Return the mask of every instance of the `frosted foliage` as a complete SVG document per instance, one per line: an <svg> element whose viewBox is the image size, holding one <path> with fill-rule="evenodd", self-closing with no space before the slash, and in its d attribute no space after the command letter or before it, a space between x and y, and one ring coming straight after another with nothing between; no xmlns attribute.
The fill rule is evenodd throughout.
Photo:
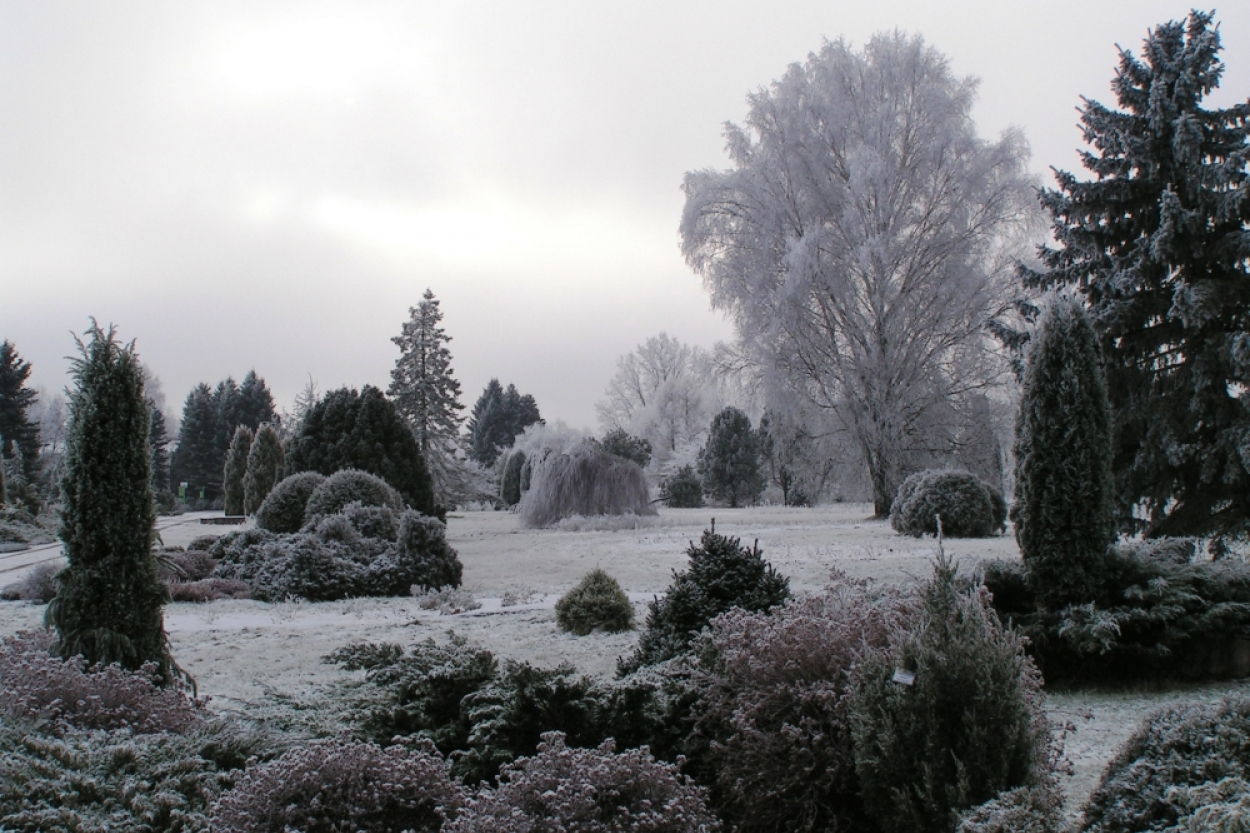
<svg viewBox="0 0 1250 833"><path fill-rule="evenodd" d="M639 515L654 515L656 511L651 504L648 486L641 468L635 463L610 455L590 443L583 443L565 453L551 455L535 467L531 488L522 499L518 509L523 526L530 528L546 528L575 515L587 516L632 514Z"/></svg>
<svg viewBox="0 0 1250 833"><path fill-rule="evenodd" d="M595 406L604 432L620 429L651 442L656 467L662 470L675 454L702 445L712 418L723 406L711 357L702 349L684 344L663 332L641 344L634 352L618 358L616 371L605 392L605 398Z"/></svg>
<svg viewBox="0 0 1250 833"><path fill-rule="evenodd" d="M740 336L819 406L836 411L867 459L879 515L885 513L906 469L908 455L931 440L919 432L948 402L984 388L1000 369L987 348L985 323L1004 310L1012 255L1018 253L1035 211L1025 165L1029 153L1022 135L1008 130L996 143L978 139L971 118L976 82L954 77L945 58L920 39L896 33L877 35L858 53L843 41L828 43L803 65L794 64L778 82L749 96L747 126L727 125L726 139L733 169L689 172L683 184L686 200L680 231L684 257L703 278L715 307L733 316Z"/></svg>
<svg viewBox="0 0 1250 833"><path fill-rule="evenodd" d="M570 426L562 420L556 420L552 423L535 423L526 427L522 433L517 436L512 446L514 450L525 452L527 458L542 458L549 455L566 453L591 438L587 432Z"/></svg>

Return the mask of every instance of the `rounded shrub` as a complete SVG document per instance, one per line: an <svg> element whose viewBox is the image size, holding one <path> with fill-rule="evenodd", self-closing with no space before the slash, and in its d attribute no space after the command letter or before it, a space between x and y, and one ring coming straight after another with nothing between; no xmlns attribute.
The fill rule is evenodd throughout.
<svg viewBox="0 0 1250 833"><path fill-rule="evenodd" d="M379 477L357 469L343 469L329 476L310 495L305 510L305 526L322 517L338 513L351 503L358 503L363 506L378 507L388 507L397 513L402 512L405 506L399 493Z"/></svg>
<svg viewBox="0 0 1250 833"><path fill-rule="evenodd" d="M497 789L484 789L459 817L443 828L446 833L520 833L524 831L576 831L588 833L713 833L722 827L707 809L703 790L678 772L675 765L656 761L645 747L618 754L611 739L594 749L566 748L564 734L554 732L545 734L534 756L518 760L502 769Z"/></svg>
<svg viewBox="0 0 1250 833"><path fill-rule="evenodd" d="M400 830L435 833L465 804L462 787L451 779L444 762L429 746L418 749L396 745L384 749L371 743L323 739L292 750L273 761L248 768L233 787L212 804L212 829L241 833L283 833L287 831L350 831L386 833Z"/></svg>
<svg viewBox="0 0 1250 833"><path fill-rule="evenodd" d="M446 526L437 519L423 515L414 510L406 510L400 518L396 542L392 557L382 559L374 565L372 581L375 592L396 595L406 594L415 585L427 590L448 587L459 587L462 581L463 567L456 551L446 542Z"/></svg>
<svg viewBox="0 0 1250 833"><path fill-rule="evenodd" d="M312 494L325 480L325 476L317 472L307 471L293 474L278 482L266 497L256 512L255 519L257 528L274 533L297 533L303 526L307 503Z"/></svg>
<svg viewBox="0 0 1250 833"><path fill-rule="evenodd" d="M937 516L941 518L942 534L949 537L987 537L1002 531L1006 516L1006 504L1000 493L967 471L950 469L946 470L928 470L911 475L900 487L891 508L891 526L898 532L916 537L937 534Z"/></svg>
<svg viewBox="0 0 1250 833"><path fill-rule="evenodd" d="M703 485L693 466L687 465L677 470L662 482L660 489L661 498L667 506L674 508L699 508L705 505L703 495Z"/></svg>
<svg viewBox="0 0 1250 833"><path fill-rule="evenodd" d="M615 633L631 629L634 622L633 606L617 580L599 568L588 573L578 585L558 600L555 606L558 627L579 636L587 635L597 629Z"/></svg>

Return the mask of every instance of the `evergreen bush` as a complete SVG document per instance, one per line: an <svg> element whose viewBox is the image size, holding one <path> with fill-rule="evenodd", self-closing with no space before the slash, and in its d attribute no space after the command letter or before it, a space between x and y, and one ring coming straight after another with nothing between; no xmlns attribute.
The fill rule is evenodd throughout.
<svg viewBox="0 0 1250 833"><path fill-rule="evenodd" d="M454 548L446 542L446 526L438 519L428 517L412 510L406 510L400 518L393 558L386 556L373 568L373 589L380 595L405 595L413 586L429 589L461 586L463 567Z"/></svg>
<svg viewBox="0 0 1250 833"><path fill-rule="evenodd" d="M632 629L634 621L633 607L618 581L599 568L588 573L576 586L557 601L555 608L558 627L582 637L598 629L611 633L616 633Z"/></svg>
<svg viewBox="0 0 1250 833"><path fill-rule="evenodd" d="M645 476L636 463L611 455L589 442L585 442L564 453L550 455L539 464L534 472L532 485L522 498L519 509L522 524L528 528L546 528L572 516L624 515L630 513L641 516L655 514Z"/></svg>
<svg viewBox="0 0 1250 833"><path fill-rule="evenodd" d="M1238 695L1213 705L1171 705L1148 717L1113 758L1084 809L1082 830L1091 833L1218 830L1229 831L1246 829L1245 783L1250 780L1250 699ZM1222 815L1232 823L1225 826L1218 823Z"/></svg>
<svg viewBox="0 0 1250 833"><path fill-rule="evenodd" d="M257 509L255 518L256 528L273 533L296 533L303 527L308 501L312 494L325 480L325 476L317 472L307 471L290 475L277 483Z"/></svg>
<svg viewBox="0 0 1250 833"><path fill-rule="evenodd" d="M1064 817L1062 795L1052 785L1037 787L1020 787L1000 794L993 799L970 810L961 817L955 833L1066 833L1070 829Z"/></svg>
<svg viewBox="0 0 1250 833"><path fill-rule="evenodd" d="M244 512L249 515L255 515L269 494L273 489L284 466L284 453L280 436L273 426L267 423L260 426L247 458L244 482Z"/></svg>
<svg viewBox="0 0 1250 833"><path fill-rule="evenodd" d="M938 532L936 518L940 516L943 535L950 537L987 537L1002 531L1005 519L1005 502L998 491L965 470L934 470L921 471L908 477L900 487L891 508L891 526L900 533L920 537L927 534L936 536Z"/></svg>
<svg viewBox="0 0 1250 833"><path fill-rule="evenodd" d="M57 575L58 593L46 610L45 622L59 633L55 651L64 658L82 654L89 664L118 662L131 671L154 662L161 685L172 684L176 670L164 631L163 606L169 594L159 578L153 552L155 519L148 440L150 412L144 394L143 372L133 345L121 346L112 327L105 333L93 320L88 343L78 342L81 354L71 365L75 386L70 396L70 424L62 484L61 538L69 565Z"/></svg>
<svg viewBox="0 0 1250 833"><path fill-rule="evenodd" d="M706 807L703 790L678 773L676 766L656 761L645 748L617 754L610 739L593 749L568 748L563 733L544 733L534 756L518 760L501 771L499 787L481 790L463 814L443 828L449 833L527 833L542 830L588 833L713 833L722 827Z"/></svg>
<svg viewBox="0 0 1250 833"><path fill-rule="evenodd" d="M403 511L404 505L401 495L381 478L363 471L352 469L343 469L329 476L310 495L306 505L304 527L312 526L323 517L341 512L349 503L359 503L364 506L388 507L397 513Z"/></svg>
<svg viewBox="0 0 1250 833"><path fill-rule="evenodd" d="M244 833L285 833L289 831L351 831L357 833L404 831L435 833L464 806L463 787L450 779L444 761L426 745L418 744L388 746L384 749L371 743L327 738L288 751L276 760L248 768L232 789L213 802L212 829Z"/></svg>
<svg viewBox="0 0 1250 833"><path fill-rule="evenodd" d="M605 451L616 456L633 461L645 469L650 461L652 453L652 446L650 441L644 438L631 435L622 428L616 428L606 433L603 438L598 444Z"/></svg>
<svg viewBox="0 0 1250 833"><path fill-rule="evenodd" d="M713 618L735 607L751 611L764 611L784 603L790 596L788 579L781 575L763 558L758 546L748 548L741 545L739 539L716 534L714 528L704 531L699 545L690 544L687 550L689 564L686 571L676 572L665 596L650 603L645 628L635 649L629 658L618 661L618 676L624 676L646 665L652 665L674 657L687 651L692 641Z"/></svg>
<svg viewBox="0 0 1250 833"><path fill-rule="evenodd" d="M245 497L244 479L246 475L247 461L254 439L254 433L246 425L239 425L235 429L226 457L222 480L223 488L224 511L226 515L244 515Z"/></svg>
<svg viewBox="0 0 1250 833"><path fill-rule="evenodd" d="M883 833L949 833L960 814L1014 788L1046 785L1051 761L1049 732L1040 698L1041 677L1024 651L1024 639L1000 624L984 593L959 591L954 566L939 553L934 576L924 590L922 611L915 624L894 634L888 650L867 656L860 669L860 681L849 708L858 780L865 813Z"/></svg>
<svg viewBox="0 0 1250 833"><path fill-rule="evenodd" d="M661 498L667 506L674 508L699 508L704 506L703 487L701 480L692 465L685 465L677 470L662 482L660 489Z"/></svg>
<svg viewBox="0 0 1250 833"><path fill-rule="evenodd" d="M1028 575L1040 602L1051 608L1091 602L1098 596L1105 553L1115 538L1114 493L1109 407L1097 338L1083 306L1075 299L1059 296L1044 310L1026 360L1022 397L1016 429L1016 494L1011 516Z"/></svg>
<svg viewBox="0 0 1250 833"><path fill-rule="evenodd" d="M520 502L522 494L522 473L527 461L525 453L520 450L516 450L507 456L501 480L500 493L501 500L507 507L515 506Z"/></svg>

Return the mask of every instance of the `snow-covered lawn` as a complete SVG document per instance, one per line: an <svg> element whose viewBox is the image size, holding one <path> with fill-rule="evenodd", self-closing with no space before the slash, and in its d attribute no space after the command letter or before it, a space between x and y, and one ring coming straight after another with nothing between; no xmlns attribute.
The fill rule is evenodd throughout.
<svg viewBox="0 0 1250 833"><path fill-rule="evenodd" d="M767 559L801 592L820 589L834 567L851 576L892 581L908 581L927 577L936 543L897 536L885 522L870 520L870 505L848 504L810 509L771 508L662 510L658 518L642 520L634 530L573 532L522 530L514 513L465 511L449 518L448 537L464 563L464 586L483 602L479 610L448 616L421 609L414 598L364 599L326 603L223 601L206 604L174 603L166 609L166 623L176 660L196 678L200 690L219 709L264 713L283 703L312 701L329 686L352 676L321 661L321 657L344 644L365 640L406 644L455 631L503 656L546 666L569 662L585 673L611 676L617 657L629 651L637 634L573 636L558 631L552 608L556 599L596 566L616 577L634 600L639 621L645 616L646 601L669 585L672 571L685 568L685 549L715 517L717 530L753 542L756 538ZM1237 683L1164 691L1056 694L1048 702L1053 719L1077 726L1065 743L1075 773L1064 783L1071 807L1077 806L1095 785L1102 768L1144 715L1171 700L1215 700L1245 685ZM991 539L947 541L947 550L966 565L991 557L1019 558L1014 538L1008 535ZM161 520L163 543L186 546L197 535L223 533L233 528L201 525L197 517ZM22 603L0 603L0 635L38 626L44 609ZM530 599L529 603L504 607L500 601L509 593Z"/></svg>

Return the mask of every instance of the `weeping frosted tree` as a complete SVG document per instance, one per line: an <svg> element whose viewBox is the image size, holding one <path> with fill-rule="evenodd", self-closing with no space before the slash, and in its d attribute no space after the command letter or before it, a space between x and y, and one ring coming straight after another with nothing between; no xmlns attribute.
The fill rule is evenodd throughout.
<svg viewBox="0 0 1250 833"><path fill-rule="evenodd" d="M249 454L254 440L253 432L244 425L238 425L235 430L227 455L223 473L223 487L224 511L226 515L243 515L245 508L245 479Z"/></svg>
<svg viewBox="0 0 1250 833"><path fill-rule="evenodd" d="M877 514L884 517L914 455L936 451L928 431L951 401L982 390L1000 371L986 340L986 323L1006 309L1003 275L1035 208L1025 166L1029 151L1020 133L1010 131L993 143L978 137L971 117L976 81L954 77L945 58L918 37L879 33L858 53L843 41L829 43L767 88L750 95L746 127L726 126L732 170L688 172L683 185L686 199L680 230L685 259L703 278L714 307L730 314L747 346L813 404L836 413L868 464Z"/></svg>
<svg viewBox="0 0 1250 833"><path fill-rule="evenodd" d="M606 515L649 515L657 513L650 501L648 484L641 468L634 462L610 454L592 442L584 442L566 452L551 454L534 468L531 487L521 498L518 511L523 525L529 528L546 528L575 515L587 517Z"/></svg>
<svg viewBox="0 0 1250 833"><path fill-rule="evenodd" d="M159 578L153 550L155 517L148 445L150 410L144 396L144 378L133 345L120 345L113 327L104 332L93 320L86 343L78 342L81 354L71 365L74 387L70 401L70 428L67 442L60 535L69 565L57 577L58 593L46 610L46 624L57 631L56 650L61 657L84 656L89 663L119 663L130 670L152 661L162 682L171 683L177 670L170 656L163 621L163 606L169 595Z"/></svg>
<svg viewBox="0 0 1250 833"><path fill-rule="evenodd" d="M1054 609L1072 603L1086 603L1097 598L1104 556L1115 537L1109 406L1101 369L1097 338L1084 308L1077 300L1062 296L1053 300L1043 313L1027 355L1016 435L1016 492L1012 518L1029 579L1039 599Z"/></svg>
<svg viewBox="0 0 1250 833"><path fill-rule="evenodd" d="M1057 171L1058 189L1043 191L1042 202L1051 217L1055 246L1041 249L1045 270L1025 273L1025 281L1039 287L1071 286L1083 295L1102 345L1113 424L1113 464L1118 522L1122 530L1156 536L1200 536L1218 539L1250 534L1250 300L1250 138L1250 100L1225 109L1204 109L1202 100L1218 86L1224 69L1219 33L1211 14L1193 11L1187 21L1162 24L1149 33L1140 59L1123 49L1113 85L1119 111L1085 98L1080 117L1089 149L1080 155L1090 177Z"/></svg>

